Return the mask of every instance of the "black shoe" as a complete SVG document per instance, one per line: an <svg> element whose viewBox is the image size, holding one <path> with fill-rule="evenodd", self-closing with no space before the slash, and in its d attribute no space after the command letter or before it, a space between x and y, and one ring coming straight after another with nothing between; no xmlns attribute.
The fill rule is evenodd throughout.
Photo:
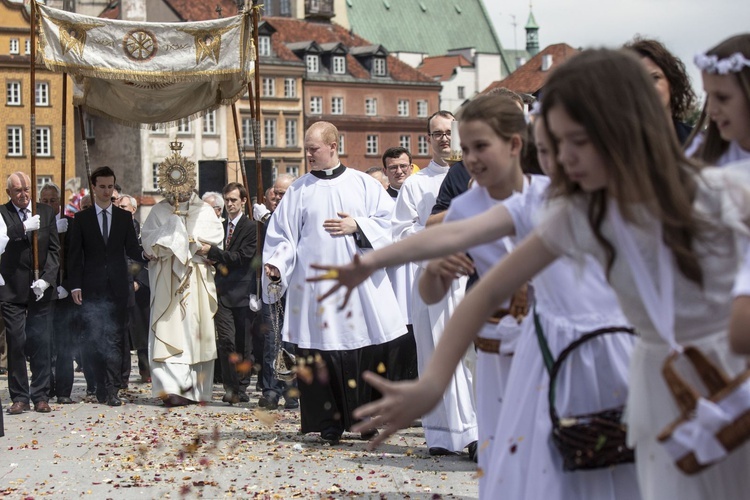
<svg viewBox="0 0 750 500"><path fill-rule="evenodd" d="M240 401L240 397L238 394L234 393L227 393L223 396L222 401L231 405L238 404Z"/></svg>
<svg viewBox="0 0 750 500"><path fill-rule="evenodd" d="M322 431L320 435L322 440L332 445L338 444L340 440L342 435L342 431L337 428L329 428L323 431Z"/></svg>
<svg viewBox="0 0 750 500"><path fill-rule="evenodd" d="M8 372L6 368L0 368L0 375L4 375Z"/></svg>
<svg viewBox="0 0 750 500"><path fill-rule="evenodd" d="M73 404L76 402L69 397L59 397L61 396L57 397L57 403L60 404Z"/></svg>
<svg viewBox="0 0 750 500"><path fill-rule="evenodd" d="M476 463L478 462L478 442L476 441L472 441L467 447L470 460L471 460Z"/></svg>
<svg viewBox="0 0 750 500"><path fill-rule="evenodd" d="M361 440L365 441L369 441L379 435L379 431L375 429L370 431L362 432L360 435Z"/></svg>
<svg viewBox="0 0 750 500"><path fill-rule="evenodd" d="M108 406L117 407L122 405L123 404L121 399L116 396L112 396L107 399L106 403Z"/></svg>
<svg viewBox="0 0 750 500"><path fill-rule="evenodd" d="M292 409L298 409L300 405L298 399L296 398L285 398L285 402L284 407L286 409L294 410Z"/></svg>
<svg viewBox="0 0 750 500"><path fill-rule="evenodd" d="M249 395L245 392L239 392L238 394L240 403L241 402L249 402L250 400L250 399Z"/></svg>
<svg viewBox="0 0 750 500"><path fill-rule="evenodd" d="M274 410L278 408L279 404L278 399L276 398L261 396L258 401L258 406L270 410Z"/></svg>
<svg viewBox="0 0 750 500"><path fill-rule="evenodd" d="M430 447L428 451L430 456L446 456L457 455L457 453L441 447Z"/></svg>

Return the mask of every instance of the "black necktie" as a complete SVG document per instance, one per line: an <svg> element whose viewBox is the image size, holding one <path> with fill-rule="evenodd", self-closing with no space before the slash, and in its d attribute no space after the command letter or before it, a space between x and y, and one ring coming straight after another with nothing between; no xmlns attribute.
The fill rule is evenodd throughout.
<svg viewBox="0 0 750 500"><path fill-rule="evenodd" d="M103 209L102 214L102 234L105 245L107 244L108 238L108 224L107 211Z"/></svg>
<svg viewBox="0 0 750 500"><path fill-rule="evenodd" d="M20 217L22 222L26 221L27 219L27 210L25 209L21 209L20 212Z"/></svg>

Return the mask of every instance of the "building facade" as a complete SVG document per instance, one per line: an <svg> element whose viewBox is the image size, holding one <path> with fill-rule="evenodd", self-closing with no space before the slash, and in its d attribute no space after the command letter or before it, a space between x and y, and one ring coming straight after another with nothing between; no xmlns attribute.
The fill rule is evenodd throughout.
<svg viewBox="0 0 750 500"><path fill-rule="evenodd" d="M47 182L53 182L64 189L65 182L73 175L75 163L73 127L75 117L72 105L72 85L69 85L67 99L63 102L62 91L64 75L57 73L52 73L40 66L36 66L35 89L31 90L30 59L31 44L30 33L30 16L23 3L0 0L0 78L4 91L3 111L0 115L0 128L3 132L3 139L0 151L3 159L0 175L4 179L13 172L20 171L30 174L32 139L31 134L30 103L33 98L35 104L37 189ZM64 107L67 112L64 138L62 118ZM65 172L62 172L63 154L65 154ZM63 201L68 199L63 194Z"/></svg>

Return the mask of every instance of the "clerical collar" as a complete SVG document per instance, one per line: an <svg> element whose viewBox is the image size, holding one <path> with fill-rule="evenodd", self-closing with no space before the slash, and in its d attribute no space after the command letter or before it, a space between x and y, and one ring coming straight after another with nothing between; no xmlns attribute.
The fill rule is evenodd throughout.
<svg viewBox="0 0 750 500"><path fill-rule="evenodd" d="M322 179L333 179L343 174L346 169L346 167L339 162L338 166L330 169L318 170L312 170L310 173L317 178Z"/></svg>
<svg viewBox="0 0 750 500"><path fill-rule="evenodd" d="M388 194L394 199L398 197L399 191L400 190L395 189L391 186L389 185L386 190L387 190Z"/></svg>

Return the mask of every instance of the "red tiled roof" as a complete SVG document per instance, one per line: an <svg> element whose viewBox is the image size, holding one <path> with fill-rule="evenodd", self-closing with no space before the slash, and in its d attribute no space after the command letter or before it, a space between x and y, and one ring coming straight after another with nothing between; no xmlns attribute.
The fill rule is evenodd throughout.
<svg viewBox="0 0 750 500"><path fill-rule="evenodd" d="M471 67L472 63L463 56L464 55L451 55L428 57L424 58L418 69L422 72L436 79L443 81L450 79L456 67Z"/></svg>
<svg viewBox="0 0 750 500"><path fill-rule="evenodd" d="M211 20L219 18L216 9L217 5L221 7L221 17L228 17L236 15L238 13L236 2L231 0L199 1L193 0L161 0L168 6L184 21L189 22Z"/></svg>
<svg viewBox="0 0 750 500"><path fill-rule="evenodd" d="M334 23L319 23L283 17L267 17L263 19L278 31L272 36L272 46L278 56L283 58L287 57L286 51L280 50L280 44L311 41L321 44L340 42L347 48L366 46L371 46L372 43ZM414 82L434 82L432 78L392 56L388 56L387 64L389 76L395 81ZM361 79L370 79L370 72L352 55L347 53L347 70L351 76ZM293 56L298 60L298 56Z"/></svg>
<svg viewBox="0 0 750 500"><path fill-rule="evenodd" d="M494 82L481 92L483 94L497 87L505 87L516 92L530 94L534 94L542 88L546 79L552 70L558 65L580 51L564 43L561 43L548 46L533 57L525 64L517 69L507 77L502 80ZM542 71L542 61L544 55L552 55L552 65L550 69L546 71Z"/></svg>

